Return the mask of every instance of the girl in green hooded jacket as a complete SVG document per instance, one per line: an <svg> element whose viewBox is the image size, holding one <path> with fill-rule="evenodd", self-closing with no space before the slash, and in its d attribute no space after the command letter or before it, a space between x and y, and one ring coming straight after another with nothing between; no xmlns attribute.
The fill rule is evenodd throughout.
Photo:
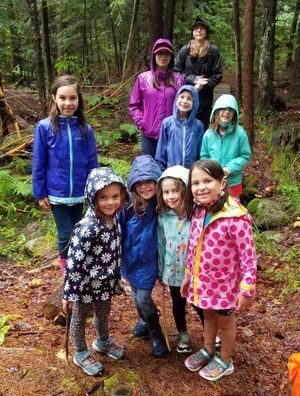
<svg viewBox="0 0 300 396"><path fill-rule="evenodd" d="M238 199L242 192L242 170L249 161L251 154L251 149L249 144L248 137L244 129L238 124L239 116L238 104L234 96L228 94L224 94L217 99L213 108L210 118L210 127L205 133L203 138L200 159L212 159L218 161L223 168L225 174L228 182L229 191L230 195Z"/></svg>

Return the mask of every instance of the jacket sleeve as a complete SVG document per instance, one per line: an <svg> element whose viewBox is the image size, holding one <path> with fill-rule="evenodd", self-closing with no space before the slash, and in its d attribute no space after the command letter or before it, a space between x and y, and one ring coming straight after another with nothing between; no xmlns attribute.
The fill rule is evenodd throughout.
<svg viewBox="0 0 300 396"><path fill-rule="evenodd" d="M238 171L241 171L246 164L248 163L251 156L251 150L246 132L243 129L242 132L239 136L239 153L238 157L235 158L230 161L225 165L229 170L231 174L233 174Z"/></svg>
<svg viewBox="0 0 300 396"><path fill-rule="evenodd" d="M186 84L190 85L194 85L197 75L188 74L185 69L186 58L188 57L189 53L189 49L188 45L186 45L181 48L176 57L175 60L174 70L182 74L184 78Z"/></svg>
<svg viewBox="0 0 300 396"><path fill-rule="evenodd" d="M158 264L158 277L162 277L164 269L164 264L166 249L165 250L166 242L164 231L163 224L161 217L159 215L158 220L157 232L158 234L158 259L159 257Z"/></svg>
<svg viewBox="0 0 300 396"><path fill-rule="evenodd" d="M221 58L219 50L216 46L213 46L212 60L211 69L209 73L208 80L208 86L212 88L213 88L221 82L223 74L222 73L222 69Z"/></svg>
<svg viewBox="0 0 300 396"><path fill-rule="evenodd" d="M40 199L44 198L48 196L46 185L46 174L48 155L48 151L46 139L46 132L43 126L39 123L36 127L35 132L33 147L32 177L32 180L34 196L36 199Z"/></svg>
<svg viewBox="0 0 300 396"><path fill-rule="evenodd" d="M86 259L88 255L93 256L92 252L90 252L91 240L91 228L82 224L74 229L71 239L70 245L68 251L68 255L66 265L65 275L63 296L64 300L70 301L74 302L79 301L79 296L81 293L81 285L83 284L84 278L87 273L85 270Z"/></svg>
<svg viewBox="0 0 300 396"><path fill-rule="evenodd" d="M90 170L94 168L98 168L99 164L98 166L97 152L95 138L93 128L89 125L88 124L89 137L88 141L89 147L89 151L88 149L89 155L88 172L90 172Z"/></svg>
<svg viewBox="0 0 300 396"><path fill-rule="evenodd" d="M168 160L167 155L168 135L168 129L166 119L164 119L161 126L159 136L158 143L157 145L155 159L161 170L164 171L167 167Z"/></svg>
<svg viewBox="0 0 300 396"><path fill-rule="evenodd" d="M243 218L239 218L238 221L234 221L231 218L230 233L232 238L236 245L236 250L239 257L240 265L241 276L240 287L240 293L247 297L253 297L255 293L256 277L256 273L257 263L253 237L251 223Z"/></svg>
<svg viewBox="0 0 300 396"><path fill-rule="evenodd" d="M197 148L198 155L197 160L200 159L201 150L203 141L204 133L204 128L203 123L199 120L197 120L197 126L198 144L198 150Z"/></svg>
<svg viewBox="0 0 300 396"><path fill-rule="evenodd" d="M208 135L209 131L206 131L203 136L201 148L200 159L202 160L206 159L210 159L210 156L208 148Z"/></svg>
<svg viewBox="0 0 300 396"><path fill-rule="evenodd" d="M141 78L139 74L135 82L131 95L129 103L129 111L134 121L138 128L142 130L143 128L143 93L141 87Z"/></svg>

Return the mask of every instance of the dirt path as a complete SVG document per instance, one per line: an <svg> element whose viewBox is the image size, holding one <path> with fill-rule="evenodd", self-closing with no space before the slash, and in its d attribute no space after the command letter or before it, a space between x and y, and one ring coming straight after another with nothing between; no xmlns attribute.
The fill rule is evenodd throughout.
<svg viewBox="0 0 300 396"><path fill-rule="evenodd" d="M297 350L296 313L299 302L294 295L283 300L278 297L280 289L278 284L274 285L263 272L270 264L260 257L259 262L257 301L250 311L237 318L238 338L234 356L236 373L216 383L209 383L199 377L198 373L190 373L183 366L184 357L175 352L176 334L174 323L171 317L170 298L167 298L167 312L170 341L173 351L164 359L156 359L151 356L148 339L136 339L129 333L137 318L128 291L126 296L118 296L114 301L110 325L111 333L114 338L125 345L128 357L122 362L113 361L106 357L98 356L106 367L106 377L110 377L121 368L120 382L126 382L125 372L132 371L139 376L140 382L130 386L136 389L132 394L123 387L116 395L202 395L288 395L290 391L287 370L287 361L289 354ZM101 378L92 378L85 375L70 362L70 366L59 356L64 344L65 329L52 324L42 316L42 303L60 282L59 269L56 265L37 274L28 274L25 268L15 267L11 263L1 262L0 280L1 294L0 308L1 314L10 314L19 316L14 322L15 326L7 336L4 344L0 349L0 395L6 396L33 395L67 395L102 394L99 386ZM193 310L189 308L187 320L195 351L203 343L203 334ZM155 299L160 307L162 299L162 290L158 285L155 290ZM31 287L32 278L39 278L43 280L43 285L39 287ZM93 341L93 329L90 322L87 332L89 344ZM88 393L94 387L96 392Z"/></svg>

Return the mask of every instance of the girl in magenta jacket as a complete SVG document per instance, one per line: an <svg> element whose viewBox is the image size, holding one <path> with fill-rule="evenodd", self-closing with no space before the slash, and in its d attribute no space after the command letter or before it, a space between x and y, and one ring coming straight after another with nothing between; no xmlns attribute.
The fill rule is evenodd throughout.
<svg viewBox="0 0 300 396"><path fill-rule="evenodd" d="M251 218L246 209L230 196L228 196L225 174L218 162L211 160L201 160L194 163L190 171L188 193L186 204L188 212L192 222L185 276L181 286L182 296L186 296L188 302L204 312L204 347L185 360L186 367L191 371L199 371L200 376L211 381L215 381L226 375L233 373L234 367L231 355L235 343L236 331L234 316L234 311L240 313L245 311L250 305L255 292L256 272L256 257L252 233ZM218 330L221 330L221 352L219 357L215 351L215 339Z"/></svg>
<svg viewBox="0 0 300 396"><path fill-rule="evenodd" d="M184 79L180 74L173 71L174 63L174 52L171 42L167 39L158 39L154 44L152 48L150 62L150 70L139 74L135 82L129 103L129 111L135 123L141 132L141 142L143 154L150 154L153 158L155 155L157 142L162 121L166 117L172 115L174 98L179 87L184 85Z"/></svg>

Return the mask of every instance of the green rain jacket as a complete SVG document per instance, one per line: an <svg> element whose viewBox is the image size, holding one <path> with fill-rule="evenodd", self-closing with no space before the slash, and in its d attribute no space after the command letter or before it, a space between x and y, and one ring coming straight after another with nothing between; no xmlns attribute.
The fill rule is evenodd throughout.
<svg viewBox="0 0 300 396"><path fill-rule="evenodd" d="M242 182L242 169L248 162L251 156L251 149L249 144L248 137L244 129L238 124L234 127L230 123L223 137L216 131L212 129L208 129L205 133L203 139L200 158L203 159L212 159L218 161L223 168L227 167L231 174L227 177L228 182L228 186L236 186ZM220 109L229 107L235 110L237 117L237 123L239 116L238 105L233 95L225 94L220 97L216 101L211 114L210 123L213 120L215 111Z"/></svg>

